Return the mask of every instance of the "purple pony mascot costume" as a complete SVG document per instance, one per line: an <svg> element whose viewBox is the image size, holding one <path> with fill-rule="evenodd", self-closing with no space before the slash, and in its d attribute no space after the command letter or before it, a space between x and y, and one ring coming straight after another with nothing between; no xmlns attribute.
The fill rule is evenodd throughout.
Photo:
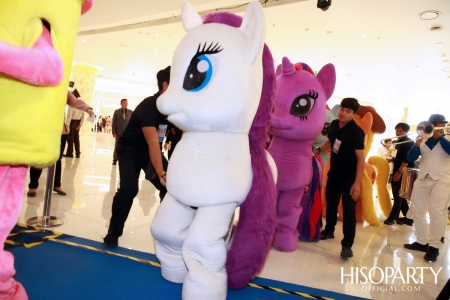
<svg viewBox="0 0 450 300"><path fill-rule="evenodd" d="M228 13L216 13L207 15L202 19L189 3L184 2L182 8L182 22L187 33L177 47L172 63L170 85L157 101L159 111L168 116L168 120L185 132L172 156L167 173L167 193L156 213L151 229L155 242L156 254L161 263L162 276L171 282L183 283L182 298L196 300L225 300L228 288L243 288L262 268L271 245L275 229L277 189L275 184L276 172L275 163L264 147L268 139L267 131L270 123L276 81L272 56L264 44L265 34L265 22L261 4L255 1L249 4L244 18ZM237 207L240 207L239 220L231 238L231 244L227 252L227 244L233 216Z"/></svg>
<svg viewBox="0 0 450 300"><path fill-rule="evenodd" d="M298 232L297 227L302 210L301 201L305 191L305 187L311 183L313 173L312 164L312 144L324 127L326 108L326 102L331 96L335 87L335 67L331 64L325 65L316 76L306 64L293 64L284 56L282 63L277 69L277 82L278 98L272 119L271 133L273 137L268 151L276 162L278 173L277 187L279 192L277 208L277 223L273 246L278 250L287 252L296 251L298 243Z"/></svg>

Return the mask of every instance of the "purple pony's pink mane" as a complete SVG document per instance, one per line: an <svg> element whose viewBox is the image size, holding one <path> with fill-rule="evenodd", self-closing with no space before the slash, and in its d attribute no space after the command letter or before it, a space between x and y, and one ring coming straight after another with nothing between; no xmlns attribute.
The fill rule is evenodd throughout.
<svg viewBox="0 0 450 300"><path fill-rule="evenodd" d="M258 108L249 133L249 139L253 179L251 189L245 201L241 206L239 221L234 232L231 246L228 252L226 266L228 277L228 287L233 288L244 288L249 282L254 277L262 270L273 239L276 220L276 211L277 191L272 172L269 165L265 149L268 138L267 130L270 123L276 88L276 76L274 70L274 64L272 55L268 47L264 44L263 55L263 83L261 97ZM212 23L225 24L234 27L241 27L242 17L226 12L207 14L203 19L203 24Z"/></svg>

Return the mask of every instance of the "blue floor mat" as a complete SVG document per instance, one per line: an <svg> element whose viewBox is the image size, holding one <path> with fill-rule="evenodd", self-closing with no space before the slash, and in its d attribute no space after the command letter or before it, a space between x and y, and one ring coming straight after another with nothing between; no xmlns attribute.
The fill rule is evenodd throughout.
<svg viewBox="0 0 450 300"><path fill-rule="evenodd" d="M169 282L162 278L158 261L155 255L119 247L112 249L105 246L101 243L67 235L56 235L50 231L36 230L30 227L16 226L11 233L19 233L11 235L5 245L5 249L13 253L15 258L16 280L22 283L31 299L62 299L66 300L97 299L180 299L182 285ZM351 296L318 289L261 278L255 278L246 288L239 290L229 290L227 299L256 299L260 300L285 299L364 299Z"/></svg>

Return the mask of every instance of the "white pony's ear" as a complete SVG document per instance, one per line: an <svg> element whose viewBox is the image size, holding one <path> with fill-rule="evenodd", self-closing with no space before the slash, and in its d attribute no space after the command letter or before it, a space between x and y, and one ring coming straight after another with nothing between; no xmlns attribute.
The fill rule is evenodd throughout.
<svg viewBox="0 0 450 300"><path fill-rule="evenodd" d="M248 56L248 63L253 64L261 52L263 48L266 32L266 28L265 19L262 8L260 3L256 1L251 1L247 9L240 28L241 31L244 35L247 43L249 47Z"/></svg>
<svg viewBox="0 0 450 300"><path fill-rule="evenodd" d="M200 16L189 2L185 1L182 4L181 11L182 23L185 30L187 32L193 29L198 26L203 24L202 20Z"/></svg>

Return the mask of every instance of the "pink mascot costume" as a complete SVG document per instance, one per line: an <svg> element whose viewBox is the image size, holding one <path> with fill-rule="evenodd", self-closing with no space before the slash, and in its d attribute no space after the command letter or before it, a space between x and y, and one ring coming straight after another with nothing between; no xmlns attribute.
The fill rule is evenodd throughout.
<svg viewBox="0 0 450 300"><path fill-rule="evenodd" d="M273 138L269 148L269 152L275 161L278 172L277 188L279 192L277 208L277 223L273 246L278 250L287 252L296 251L298 243L298 232L297 227L302 210L301 201L305 191L305 187L311 183L313 173L312 164L312 144L324 127L326 108L326 102L331 96L335 87L335 67L331 64L325 65L316 76L306 64L298 64L294 65L284 56L282 63L277 69L277 80L278 98L272 118L271 134Z"/></svg>
<svg viewBox="0 0 450 300"><path fill-rule="evenodd" d="M172 156L167 173L167 194L158 209L151 227L151 232L155 239L156 254L161 263L162 276L172 282L183 283L182 298L196 300L225 300L228 288L243 288L262 269L272 241L275 229L276 207L275 164L264 148L268 138L267 131L270 121L276 82L273 61L269 49L264 45L265 33L265 21L261 4L255 1L249 4L244 18L228 13L208 14L202 19L189 3L184 2L182 8L182 22L187 33L176 49L172 64L170 86L156 102L161 113L168 115L168 120L185 132ZM239 220L231 239L231 245L227 248L230 227L236 207L240 207Z"/></svg>
<svg viewBox="0 0 450 300"><path fill-rule="evenodd" d="M28 166L45 167L52 165L59 157L60 141L71 65L80 16L92 6L92 0L51 1L47 0L1 0L0 5L0 96L2 107L0 115L0 299L27 299L27 295L22 285L14 280L14 259L11 253L4 251L4 241L18 220L24 193L24 189Z"/></svg>

